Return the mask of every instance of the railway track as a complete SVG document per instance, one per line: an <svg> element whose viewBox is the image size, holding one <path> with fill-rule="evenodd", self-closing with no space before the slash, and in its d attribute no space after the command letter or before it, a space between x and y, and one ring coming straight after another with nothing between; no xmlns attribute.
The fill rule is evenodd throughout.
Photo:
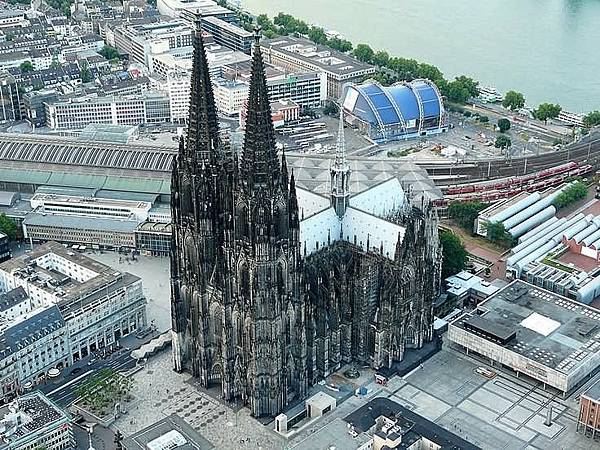
<svg viewBox="0 0 600 450"><path fill-rule="evenodd" d="M540 171L544 169L569 162L584 163L591 164L595 169L600 163L600 133L596 133L587 139L579 142L559 151L537 155L507 159L499 158L484 161L478 160L467 160L463 163L450 163L446 164L434 163L415 163L427 170L428 174L433 177L438 185L442 185L477 182L497 178L506 178Z"/></svg>

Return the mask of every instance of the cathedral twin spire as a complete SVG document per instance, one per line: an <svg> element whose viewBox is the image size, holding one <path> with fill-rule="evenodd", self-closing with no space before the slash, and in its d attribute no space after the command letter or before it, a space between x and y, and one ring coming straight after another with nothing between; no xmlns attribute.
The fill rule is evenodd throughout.
<svg viewBox="0 0 600 450"><path fill-rule="evenodd" d="M242 177L242 182L247 193L251 193L257 189L264 188L273 191L280 178L280 167L275 142L275 136L267 88L264 64L260 48L260 29L256 29L255 34L255 39L252 62L252 70L250 83L246 122L245 127L245 137L240 165Z"/></svg>
<svg viewBox="0 0 600 450"><path fill-rule="evenodd" d="M215 162L216 153L218 150L219 126L207 59L204 47L200 19L196 19L195 24L195 30L193 40L194 53L191 80L191 97L189 113L189 122L186 146L186 155L194 158L198 163L207 162Z"/></svg>

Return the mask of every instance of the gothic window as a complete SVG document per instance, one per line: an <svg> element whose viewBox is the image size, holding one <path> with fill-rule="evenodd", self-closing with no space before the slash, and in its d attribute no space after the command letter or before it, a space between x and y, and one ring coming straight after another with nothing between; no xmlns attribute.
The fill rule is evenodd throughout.
<svg viewBox="0 0 600 450"><path fill-rule="evenodd" d="M414 329L411 324L406 330L405 334L405 338L404 340L406 345L412 344L414 343L415 333Z"/></svg>
<svg viewBox="0 0 600 450"><path fill-rule="evenodd" d="M288 224L288 219L287 214L283 205L279 204L275 207L273 218L273 223L275 227L275 235L281 238L285 238L287 236Z"/></svg>
<svg viewBox="0 0 600 450"><path fill-rule="evenodd" d="M236 237L240 238L248 236L248 215L246 206L242 204L239 204L236 213L235 229Z"/></svg>
<svg viewBox="0 0 600 450"><path fill-rule="evenodd" d="M282 264L281 262L277 264L276 272L277 270L277 287L278 293L280 297L284 295L287 291L285 282L284 267L283 262Z"/></svg>
<svg viewBox="0 0 600 450"><path fill-rule="evenodd" d="M183 185L181 203L181 208L184 213L191 213L193 206L192 193L192 189L190 179L186 178Z"/></svg>

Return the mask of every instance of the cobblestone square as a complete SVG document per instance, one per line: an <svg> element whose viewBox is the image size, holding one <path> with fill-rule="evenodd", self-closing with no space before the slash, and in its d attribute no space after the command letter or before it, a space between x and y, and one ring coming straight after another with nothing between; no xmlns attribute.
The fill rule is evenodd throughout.
<svg viewBox="0 0 600 450"><path fill-rule="evenodd" d="M144 369L133 375L135 382L132 392L134 399L128 412L115 422L114 427L118 429L126 436L134 433L173 413L178 415L219 449L251 449L276 450L283 449L286 444L285 439L277 434L268 426L264 426L251 417L247 408L242 408L236 413L233 409L194 387L190 382L190 374L178 374L172 370L171 353L167 350L150 359Z"/></svg>

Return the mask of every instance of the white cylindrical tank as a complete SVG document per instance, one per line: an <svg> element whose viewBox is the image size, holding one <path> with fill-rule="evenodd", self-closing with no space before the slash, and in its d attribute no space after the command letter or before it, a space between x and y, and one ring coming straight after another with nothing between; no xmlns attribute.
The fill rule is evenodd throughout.
<svg viewBox="0 0 600 450"><path fill-rule="evenodd" d="M509 230L508 229L508 233L514 237L518 237L535 227L541 223L546 221L554 216L556 212L556 208L553 206L549 206L544 209L533 216L517 225Z"/></svg>
<svg viewBox="0 0 600 450"><path fill-rule="evenodd" d="M517 262L529 255L550 240L556 238L560 241L562 238L563 232L579 221L584 219L583 214L578 214L567 221L565 220L561 225L550 232L539 236L539 238L527 240L528 245L517 253L507 259L507 267L511 267L516 266Z"/></svg>
<svg viewBox="0 0 600 450"><path fill-rule="evenodd" d="M560 218L546 229L544 229L524 240L519 244L512 249L512 253L515 254L519 252L533 243L538 241L545 236L550 235L556 230L563 225L567 223L567 218ZM539 226L544 226L544 223Z"/></svg>
<svg viewBox="0 0 600 450"><path fill-rule="evenodd" d="M490 222L501 222L516 214L537 202L541 197L541 193L536 192L522 199L513 205L506 209L492 216L487 220Z"/></svg>
<svg viewBox="0 0 600 450"><path fill-rule="evenodd" d="M582 243L586 246L590 246L596 242L600 239L600 225L597 230L593 233L583 239ZM594 222L595 224L595 219Z"/></svg>
<svg viewBox="0 0 600 450"><path fill-rule="evenodd" d="M524 267L531 262L541 258L553 249L560 244L561 240L559 237L555 237L528 255L523 258L515 264L514 263L513 268L517 270L519 278Z"/></svg>
<svg viewBox="0 0 600 450"><path fill-rule="evenodd" d="M523 243L533 236L542 231L547 230L560 220L555 216L548 220L542 223L536 227L526 233L519 238L519 244Z"/></svg>
<svg viewBox="0 0 600 450"><path fill-rule="evenodd" d="M594 221L592 221L588 226L581 231L575 235L573 236L573 240L578 244L580 243L586 238L598 230L598 227Z"/></svg>
<svg viewBox="0 0 600 450"><path fill-rule="evenodd" d="M563 237L568 240L574 237L578 233L586 228L594 217L592 215L588 215L583 219L574 224L563 233Z"/></svg>
<svg viewBox="0 0 600 450"><path fill-rule="evenodd" d="M521 212L511 217L503 222L505 229L509 229L514 227L552 204L556 198L564 189L570 185L570 183L541 199L537 202Z"/></svg>

